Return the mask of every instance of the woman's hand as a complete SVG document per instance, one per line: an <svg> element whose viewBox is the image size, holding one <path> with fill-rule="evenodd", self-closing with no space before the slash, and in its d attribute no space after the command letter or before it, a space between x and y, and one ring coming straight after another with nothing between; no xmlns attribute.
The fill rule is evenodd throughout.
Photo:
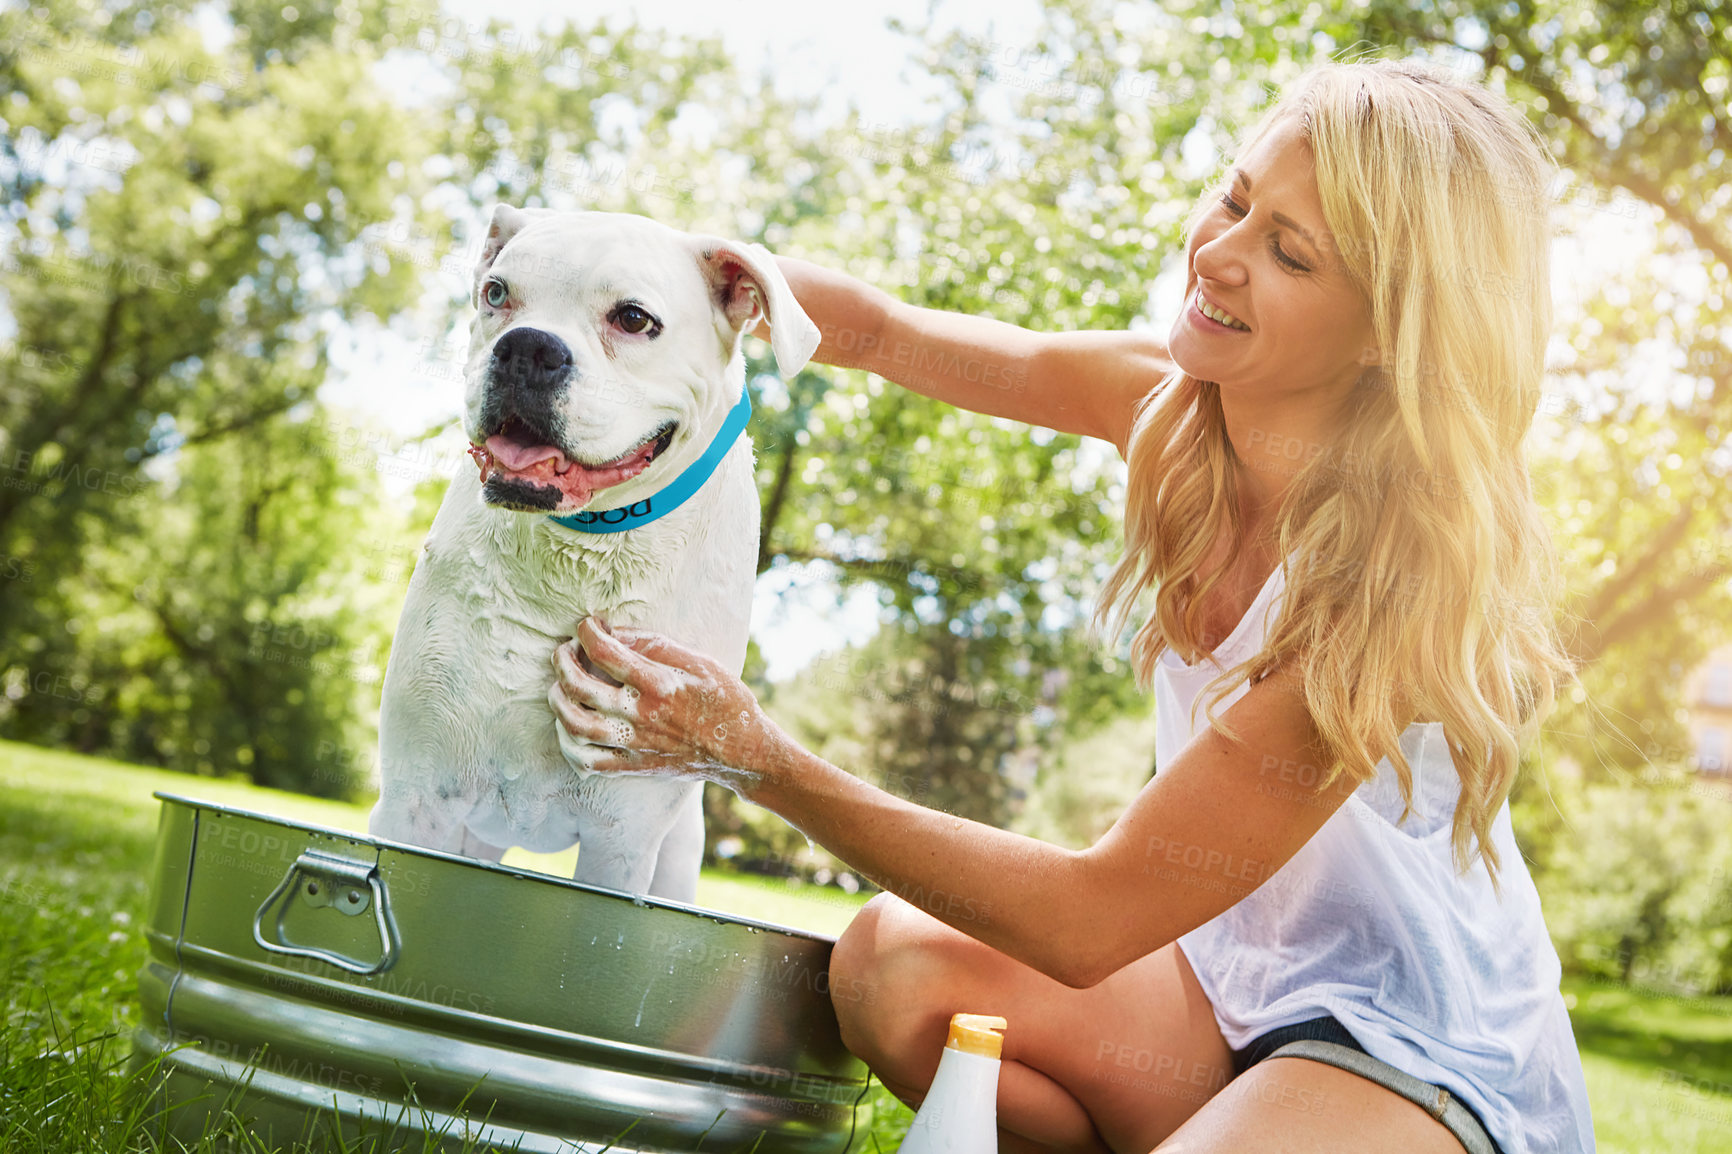
<svg viewBox="0 0 1732 1154"><path fill-rule="evenodd" d="M606 750L587 767L600 772L659 775L712 780L746 796L787 757L788 738L762 711L750 688L714 660L656 633L633 629L612 630L597 618L587 616L579 625L576 638L558 645L552 659L557 678L548 697L560 724L574 737ZM584 667L583 658L617 684L612 684Z"/></svg>

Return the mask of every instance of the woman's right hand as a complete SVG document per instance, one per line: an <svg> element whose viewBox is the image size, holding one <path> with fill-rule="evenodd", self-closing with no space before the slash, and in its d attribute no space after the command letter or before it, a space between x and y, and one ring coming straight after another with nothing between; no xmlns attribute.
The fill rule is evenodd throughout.
<svg viewBox="0 0 1732 1154"><path fill-rule="evenodd" d="M705 779L726 786L748 799L768 774L788 766L795 748L791 740L762 710L752 692L741 679L712 658L660 634L630 628L612 629L594 616L581 620L575 637L557 646L552 657L555 677L548 701L564 730L598 752L583 768L597 772Z"/></svg>

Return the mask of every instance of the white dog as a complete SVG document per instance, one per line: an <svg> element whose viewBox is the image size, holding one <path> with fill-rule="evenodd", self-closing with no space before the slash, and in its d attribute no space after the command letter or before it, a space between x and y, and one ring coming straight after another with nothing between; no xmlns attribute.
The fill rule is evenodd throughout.
<svg viewBox="0 0 1732 1154"><path fill-rule="evenodd" d="M369 822L373 835L494 861L511 845L552 853L580 843L576 881L692 901L703 847L701 784L595 775L589 769L602 749L569 736L549 705L553 651L586 615L663 632L739 671L745 658L760 525L739 334L767 313L779 370L789 376L805 365L820 339L764 248L686 234L637 216L497 208L475 272L464 420L480 475L462 470L445 495L414 573L386 670L380 723L382 792Z"/></svg>

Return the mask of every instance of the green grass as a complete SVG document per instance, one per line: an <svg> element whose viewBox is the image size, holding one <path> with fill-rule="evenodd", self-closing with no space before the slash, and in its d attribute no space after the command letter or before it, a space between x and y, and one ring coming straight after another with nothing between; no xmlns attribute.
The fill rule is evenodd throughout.
<svg viewBox="0 0 1732 1154"><path fill-rule="evenodd" d="M1565 980L1564 992L1581 1052L1601 1154L1725 1154L1732 1149L1732 998L1682 998L1586 980Z"/></svg>
<svg viewBox="0 0 1732 1154"><path fill-rule="evenodd" d="M158 808L150 793L161 790L342 829L364 831L367 808L259 789L242 782L203 779L0 742L0 988L5 991L0 1030L0 1153L15 1154L112 1154L151 1150L123 1067L136 1017L135 982L146 955L141 931ZM1602 1154L1724 1154L1732 1148L1732 998L1682 998L1571 979L1565 985L1588 1082ZM705 871L698 904L755 919L832 934L839 933L863 898L770 880ZM894 1151L910 1114L874 1084L866 1150ZM193 1154L235 1150L264 1154L232 1118ZM570 857L512 854L512 864L570 874Z"/></svg>

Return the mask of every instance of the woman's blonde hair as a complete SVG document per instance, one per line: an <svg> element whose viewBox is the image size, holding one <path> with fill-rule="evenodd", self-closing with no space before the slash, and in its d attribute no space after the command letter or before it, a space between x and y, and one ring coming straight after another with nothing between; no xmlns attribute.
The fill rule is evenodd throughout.
<svg viewBox="0 0 1732 1154"><path fill-rule="evenodd" d="M1521 445L1538 406L1550 320L1548 187L1553 165L1533 128L1502 97L1413 61L1368 60L1320 65L1301 75L1250 132L1247 150L1284 116L1296 116L1313 157L1322 207L1341 265L1367 302L1382 364L1365 371L1344 405L1337 435L1296 467L1273 518L1287 587L1282 608L1258 654L1209 681L1211 726L1234 738L1213 710L1229 691L1284 667L1302 671L1308 707L1330 760L1322 782L1369 780L1387 756L1411 810L1413 774L1397 743L1407 720L1442 721L1462 788L1451 831L1456 865L1465 874L1478 847L1495 887L1499 864L1490 829L1514 782L1522 748L1554 704L1556 684L1574 669L1557 636L1554 615L1561 593L1556 555L1535 501ZM1104 587L1095 623L1118 635L1143 590L1155 587L1155 605L1132 642L1134 665L1146 685L1163 650L1203 654L1201 606L1245 553L1236 466L1217 385L1175 371L1141 402L1129 443L1126 551ZM1204 561L1223 533L1232 544L1225 559L1205 572ZM1205 194L1187 233L1213 201Z"/></svg>

